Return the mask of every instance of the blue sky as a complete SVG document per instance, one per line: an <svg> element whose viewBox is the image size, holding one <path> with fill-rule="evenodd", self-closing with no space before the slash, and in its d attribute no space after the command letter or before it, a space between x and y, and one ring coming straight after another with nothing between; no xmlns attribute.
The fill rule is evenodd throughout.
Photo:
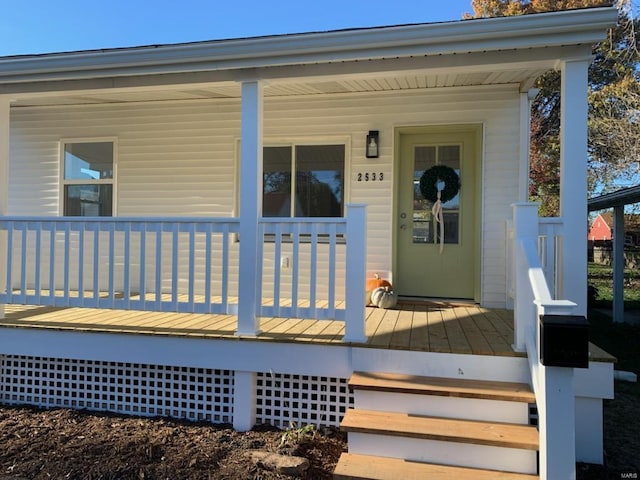
<svg viewBox="0 0 640 480"><path fill-rule="evenodd" d="M82 50L220 39L386 25L457 20L466 12L471 12L471 0L394 0L390 2L377 0L317 0L312 2L304 0L159 0L155 1L125 0L111 0L107 2L88 0L4 0L0 9L0 56Z"/></svg>

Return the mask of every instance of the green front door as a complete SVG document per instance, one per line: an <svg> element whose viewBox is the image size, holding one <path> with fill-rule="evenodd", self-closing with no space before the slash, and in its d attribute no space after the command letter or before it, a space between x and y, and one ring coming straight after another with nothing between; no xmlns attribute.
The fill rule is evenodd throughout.
<svg viewBox="0 0 640 480"><path fill-rule="evenodd" d="M460 299L474 299L476 290L476 231L480 209L476 206L476 173L479 163L480 126L452 126L448 127L426 127L420 131L414 130L399 134L399 167L396 188L397 195L396 230L396 266L394 276L394 287L399 295L408 296ZM442 204L443 229L436 221L432 212L433 203L421 195L420 180L426 170L438 165L450 167L459 175L460 189L454 198ZM441 189L446 185L439 183Z"/></svg>

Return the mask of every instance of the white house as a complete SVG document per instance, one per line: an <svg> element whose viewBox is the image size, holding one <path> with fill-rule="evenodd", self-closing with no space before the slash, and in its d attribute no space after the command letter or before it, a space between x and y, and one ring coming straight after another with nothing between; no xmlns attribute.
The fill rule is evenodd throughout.
<svg viewBox="0 0 640 480"><path fill-rule="evenodd" d="M206 419L249 429L255 422L341 424L349 432L349 450L338 467L336 478L351 478L351 470L374 464L380 476L386 468L449 469L478 479L496 470L515 472L513 478L574 478L576 460L602 463L602 399L613 396L612 358L591 344L586 368L559 366L551 357L551 322L541 330L538 318L564 319L567 328L586 314L586 207L587 72L593 46L617 20L613 7L521 16L155 46L0 58L0 303L0 401ZM553 68L562 71L561 218L538 220L536 206L527 203L530 91L537 77ZM390 281L405 301L394 311L364 307L364 284L377 273ZM440 223L432 209L438 186L445 195ZM587 339L567 355L586 353ZM387 431L373 429L384 414ZM535 403L538 427L530 424Z"/></svg>

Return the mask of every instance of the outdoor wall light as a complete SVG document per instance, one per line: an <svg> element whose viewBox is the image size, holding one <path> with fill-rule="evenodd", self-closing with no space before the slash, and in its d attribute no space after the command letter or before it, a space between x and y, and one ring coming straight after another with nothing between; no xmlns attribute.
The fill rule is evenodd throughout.
<svg viewBox="0 0 640 480"><path fill-rule="evenodd" d="M379 158L379 131L370 130L366 137L366 158Z"/></svg>

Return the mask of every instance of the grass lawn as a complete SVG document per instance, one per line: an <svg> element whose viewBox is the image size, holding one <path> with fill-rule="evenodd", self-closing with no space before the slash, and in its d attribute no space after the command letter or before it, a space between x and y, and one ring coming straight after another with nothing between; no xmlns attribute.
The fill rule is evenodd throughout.
<svg viewBox="0 0 640 480"><path fill-rule="evenodd" d="M611 309L613 301L613 267L594 263L589 263L588 268L588 281L589 285L595 287L597 291L595 302L591 305L598 308L606 308ZM640 310L640 270L634 269L625 269L624 276L624 295L625 309L636 310Z"/></svg>
<svg viewBox="0 0 640 480"><path fill-rule="evenodd" d="M583 472L578 471L578 477L587 480L598 478L610 479L629 478L640 478L640 384L615 381L615 399L604 401L604 429L605 471ZM588 283L597 289L597 294L589 309L590 340L619 359L615 366L616 370L630 371L640 376L640 324L614 323L606 311L612 309L613 297L613 270L611 266L590 263L588 267ZM640 311L640 270L624 269L624 311Z"/></svg>

